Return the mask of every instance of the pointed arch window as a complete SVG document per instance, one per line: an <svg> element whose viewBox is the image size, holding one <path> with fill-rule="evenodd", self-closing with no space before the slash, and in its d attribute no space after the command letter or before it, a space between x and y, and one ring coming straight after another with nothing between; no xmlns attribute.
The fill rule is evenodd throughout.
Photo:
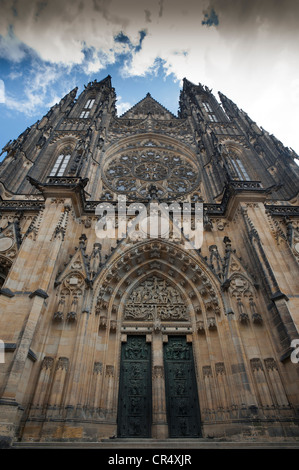
<svg viewBox="0 0 299 470"><path fill-rule="evenodd" d="M228 157L229 168L233 178L236 179L243 181L250 181L250 178L240 158L239 158L234 155L230 154Z"/></svg>
<svg viewBox="0 0 299 470"><path fill-rule="evenodd" d="M85 108L90 109L92 108L95 101L95 99L89 99L86 104L85 107Z"/></svg>
<svg viewBox="0 0 299 470"><path fill-rule="evenodd" d="M57 158L57 159L51 171L50 176L63 176L71 155L69 154L60 154Z"/></svg>
<svg viewBox="0 0 299 470"><path fill-rule="evenodd" d="M215 114L209 113L211 114L208 114L210 121L214 122L218 122L218 120Z"/></svg>
<svg viewBox="0 0 299 470"><path fill-rule="evenodd" d="M203 105L206 111L206 112L210 113L208 112L213 112L213 111L209 103L207 102L203 102Z"/></svg>
<svg viewBox="0 0 299 470"><path fill-rule="evenodd" d="M91 110L94 104L95 100L93 97L92 99L88 99L80 115L80 118L88 118L90 114L90 110Z"/></svg>
<svg viewBox="0 0 299 470"><path fill-rule="evenodd" d="M212 107L211 107L210 103L206 102L204 102L202 103L205 110L206 111L211 122L218 122L218 120L216 116L213 111Z"/></svg>
<svg viewBox="0 0 299 470"><path fill-rule="evenodd" d="M83 110L80 115L80 118L88 118L90 113L91 112L87 110Z"/></svg>

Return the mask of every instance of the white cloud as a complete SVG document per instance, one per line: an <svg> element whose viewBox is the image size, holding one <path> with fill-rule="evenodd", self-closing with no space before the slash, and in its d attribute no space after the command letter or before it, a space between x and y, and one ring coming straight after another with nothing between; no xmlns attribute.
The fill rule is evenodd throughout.
<svg viewBox="0 0 299 470"><path fill-rule="evenodd" d="M26 57L26 49L21 41L19 41L10 31L4 36L0 37L0 58L4 58L13 62L19 62Z"/></svg>
<svg viewBox="0 0 299 470"><path fill-rule="evenodd" d="M225 0L138 0L54 0L42 2L35 0L6 0L1 3L0 33L4 37L0 44L0 56L19 62L26 52L26 47L35 52L44 60L54 65L48 69L49 76L37 74L33 83L25 88L27 99L23 104L23 108L37 106L40 98L33 90L39 85L44 92L46 86L55 82L51 72L58 74L57 64L64 66L80 65L87 74L96 73L110 64L115 64L120 54L129 54L122 70L124 76L144 76L149 72L153 73L162 62L166 74L172 74L180 80L184 77L196 83L201 82L216 91L222 91L261 125L274 134L287 145L299 148L297 133L299 89L298 77L299 65L298 45L299 41L299 2L295 0L278 1L274 0ZM217 16L218 26L203 24L204 14L211 12L212 7ZM116 41L116 36L123 32L130 42ZM140 48L140 31L146 32Z"/></svg>
<svg viewBox="0 0 299 470"><path fill-rule="evenodd" d="M128 110L133 106L131 103L127 102L122 102L122 97L118 95L116 105L118 116L120 116Z"/></svg>
<svg viewBox="0 0 299 470"><path fill-rule="evenodd" d="M31 70L29 75L23 78L23 99L21 100L11 93L7 92L5 104L10 109L23 113L28 116L34 116L39 109L50 107L61 99L57 96L57 83L61 82L63 85L60 90L62 95L67 93L75 84L65 83L62 79L65 75L65 68L56 65L35 63L35 65Z"/></svg>

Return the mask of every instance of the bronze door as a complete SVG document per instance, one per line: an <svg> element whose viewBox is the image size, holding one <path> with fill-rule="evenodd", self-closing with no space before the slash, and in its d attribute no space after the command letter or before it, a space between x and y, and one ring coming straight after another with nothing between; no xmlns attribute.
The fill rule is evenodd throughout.
<svg viewBox="0 0 299 470"><path fill-rule="evenodd" d="M118 437L141 437L143 438L151 437L152 396L151 389L151 348L150 344L146 342L146 336L132 336L127 336L127 342L122 344L121 357L120 380L118 411Z"/></svg>
<svg viewBox="0 0 299 470"><path fill-rule="evenodd" d="M192 350L192 344L186 342L186 337L172 336L168 336L168 342L164 344L164 358L166 397L169 437L176 438L201 437L200 415L197 388Z"/></svg>

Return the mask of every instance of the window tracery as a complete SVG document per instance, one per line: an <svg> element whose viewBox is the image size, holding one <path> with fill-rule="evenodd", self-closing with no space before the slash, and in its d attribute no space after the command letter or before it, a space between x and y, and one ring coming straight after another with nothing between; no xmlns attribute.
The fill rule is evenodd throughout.
<svg viewBox="0 0 299 470"><path fill-rule="evenodd" d="M58 156L54 165L50 173L50 176L63 176L65 172L67 166L71 156L70 153L63 153Z"/></svg>
<svg viewBox="0 0 299 470"><path fill-rule="evenodd" d="M108 187L117 193L128 194L132 199L139 198L147 198L149 194L149 189L153 183L157 189L157 196L163 198L171 198L183 196L193 191L198 187L199 181L199 172L196 164L183 155L168 148L161 148L151 142L141 147L132 149L128 148L110 160L104 168L104 179Z"/></svg>
<svg viewBox="0 0 299 470"><path fill-rule="evenodd" d="M250 181L251 179L245 167L241 157L240 152L233 149L228 145L223 144L221 147L221 152L222 154L229 173L234 180Z"/></svg>
<svg viewBox="0 0 299 470"><path fill-rule="evenodd" d="M93 97L92 99L88 99L84 106L84 107L80 115L80 118L88 118L90 114L90 110L91 110L94 104L95 100Z"/></svg>

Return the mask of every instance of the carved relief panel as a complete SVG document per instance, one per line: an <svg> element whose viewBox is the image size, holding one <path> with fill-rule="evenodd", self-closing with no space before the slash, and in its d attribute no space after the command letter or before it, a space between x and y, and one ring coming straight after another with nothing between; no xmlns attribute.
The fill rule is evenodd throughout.
<svg viewBox="0 0 299 470"><path fill-rule="evenodd" d="M154 321L158 320L163 321L185 321L189 320L184 301L180 293L177 288L166 280L155 276L151 276L138 285L131 293L126 304L124 314L124 320L145 321Z"/></svg>

